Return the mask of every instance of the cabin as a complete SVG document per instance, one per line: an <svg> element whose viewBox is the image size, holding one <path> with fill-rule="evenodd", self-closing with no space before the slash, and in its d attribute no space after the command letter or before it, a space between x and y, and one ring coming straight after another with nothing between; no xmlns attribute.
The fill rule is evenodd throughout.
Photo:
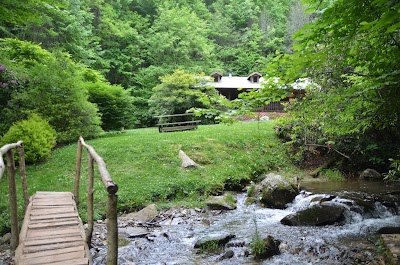
<svg viewBox="0 0 400 265"><path fill-rule="evenodd" d="M215 87L221 95L225 96L228 100L233 100L237 99L239 94L248 90L254 89L258 89L262 87L262 82L265 80L259 72L254 72L248 76L233 76L230 72L228 76L223 76L220 72L215 72L210 74L211 80L208 84ZM300 80L292 85L293 89L292 94L290 97L284 99L280 102L272 102L258 111L269 112L281 112L284 108L281 102L287 102L291 99L303 95L305 91L305 87L312 83L307 79L305 80Z"/></svg>
<svg viewBox="0 0 400 265"><path fill-rule="evenodd" d="M223 76L220 72L215 72L210 75L213 81L208 84L214 87L218 90L220 94L225 96L227 99L232 100L238 98L239 93L252 89L256 89L261 88L261 84L263 80L263 78L261 74L257 72L252 73L248 77L238 76L233 76L230 72L228 76Z"/></svg>

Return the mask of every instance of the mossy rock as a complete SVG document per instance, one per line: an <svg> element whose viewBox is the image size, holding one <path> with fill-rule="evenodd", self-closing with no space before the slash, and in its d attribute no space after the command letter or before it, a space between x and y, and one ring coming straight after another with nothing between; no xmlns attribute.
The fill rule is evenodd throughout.
<svg viewBox="0 0 400 265"><path fill-rule="evenodd" d="M323 202L325 203L318 204L306 209L297 212L284 217L281 221L282 224L292 226L320 226L337 224L341 222L344 218L344 212L345 208L342 206L334 203L328 202Z"/></svg>

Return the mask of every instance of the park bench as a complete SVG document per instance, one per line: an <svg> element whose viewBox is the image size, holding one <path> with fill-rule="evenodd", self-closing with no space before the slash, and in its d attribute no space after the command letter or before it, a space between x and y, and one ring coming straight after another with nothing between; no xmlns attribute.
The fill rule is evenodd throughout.
<svg viewBox="0 0 400 265"><path fill-rule="evenodd" d="M167 132L180 131L197 129L198 125L201 121L202 120L197 120L193 119L195 118L193 113L187 113L183 114L179 114L165 115L156 116L154 117L159 119L157 125L159 129L159 132Z"/></svg>

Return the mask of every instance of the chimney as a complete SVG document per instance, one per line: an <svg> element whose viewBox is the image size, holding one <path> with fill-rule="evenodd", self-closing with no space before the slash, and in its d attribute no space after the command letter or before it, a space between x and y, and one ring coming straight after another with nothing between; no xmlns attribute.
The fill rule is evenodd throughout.
<svg viewBox="0 0 400 265"><path fill-rule="evenodd" d="M232 70L229 70L228 74L230 79L232 76Z"/></svg>

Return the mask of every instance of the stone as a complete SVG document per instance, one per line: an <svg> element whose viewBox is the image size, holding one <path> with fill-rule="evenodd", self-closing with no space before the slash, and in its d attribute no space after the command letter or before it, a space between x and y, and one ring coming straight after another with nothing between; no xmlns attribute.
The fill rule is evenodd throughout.
<svg viewBox="0 0 400 265"><path fill-rule="evenodd" d="M280 254L280 250L279 247L281 243L281 241L276 239L269 235L268 237L263 239L262 242L265 248L264 251L263 251L259 253L252 253L256 259L264 259L272 257L272 256Z"/></svg>
<svg viewBox="0 0 400 265"><path fill-rule="evenodd" d="M317 226L332 225L341 221L344 219L344 206L330 202L322 202L324 203L314 205L309 208L302 210L284 217L281 221L282 224L290 226Z"/></svg>
<svg viewBox="0 0 400 265"><path fill-rule="evenodd" d="M400 234L400 227L383 227L377 230L377 234Z"/></svg>
<svg viewBox="0 0 400 265"><path fill-rule="evenodd" d="M263 240L266 246L266 249L267 257L271 257L280 253L280 251L279 247L281 243L281 241L276 239L271 236L269 236Z"/></svg>
<svg viewBox="0 0 400 265"><path fill-rule="evenodd" d="M234 252L233 250L229 250L227 251L216 260L221 261L226 259L229 259L233 257L234 257Z"/></svg>
<svg viewBox="0 0 400 265"><path fill-rule="evenodd" d="M128 234L126 235L130 238L136 238L148 236L149 232L146 228L136 227L128 227L126 228L119 228L119 233L121 233Z"/></svg>
<svg viewBox="0 0 400 265"><path fill-rule="evenodd" d="M238 240L234 240L236 241L231 241L226 244L226 247L230 248L231 247L235 247L235 248L239 247L243 247L247 244L246 243L245 241Z"/></svg>
<svg viewBox="0 0 400 265"><path fill-rule="evenodd" d="M124 216L127 219L132 219L136 221L144 222L148 222L152 220L157 217L158 213L155 204L152 204L148 206L137 212L131 213L130 213Z"/></svg>
<svg viewBox="0 0 400 265"><path fill-rule="evenodd" d="M369 180L380 181L384 178L383 177L380 173L373 169L366 169L361 173L359 178L365 180Z"/></svg>
<svg viewBox="0 0 400 265"><path fill-rule="evenodd" d="M1 242L0 242L1 244L5 244L10 243L11 237L11 233L7 233L1 238Z"/></svg>
<svg viewBox="0 0 400 265"><path fill-rule="evenodd" d="M272 173L265 175L265 179L261 181L259 189L261 190L261 200L262 205L267 207L280 209L284 209L288 203L292 202L299 193L298 188L296 184L290 183L284 180L282 176Z"/></svg>
<svg viewBox="0 0 400 265"><path fill-rule="evenodd" d="M236 209L236 200L231 196L233 195L223 195L221 196L210 196L205 202L209 209L210 208L212 210L232 210Z"/></svg>
<svg viewBox="0 0 400 265"><path fill-rule="evenodd" d="M233 238L235 238L235 235L228 233L221 233L219 234L209 235L198 239L195 243L194 248L200 248L203 246L205 246L214 242L220 246L224 246L226 244Z"/></svg>

